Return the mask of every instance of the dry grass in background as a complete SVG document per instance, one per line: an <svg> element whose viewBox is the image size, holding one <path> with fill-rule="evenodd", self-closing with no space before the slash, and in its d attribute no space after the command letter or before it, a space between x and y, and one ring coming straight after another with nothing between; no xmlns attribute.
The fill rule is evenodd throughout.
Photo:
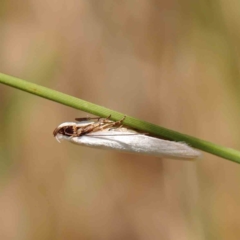
<svg viewBox="0 0 240 240"><path fill-rule="evenodd" d="M142 119L229 147L240 149L239 112L239 43L239 3L231 1L146 1L92 1L5 1L1 1L1 35L0 50L1 72L20 77ZM0 137L1 185L0 208L0 239L59 239L165 239L169 240L239 239L240 193L238 185L239 165L205 153L203 159L194 163L112 152L80 147L66 143L58 144L52 136L53 129L61 122L71 120L86 114L55 103L0 85L1 106L0 111L1 132Z"/></svg>

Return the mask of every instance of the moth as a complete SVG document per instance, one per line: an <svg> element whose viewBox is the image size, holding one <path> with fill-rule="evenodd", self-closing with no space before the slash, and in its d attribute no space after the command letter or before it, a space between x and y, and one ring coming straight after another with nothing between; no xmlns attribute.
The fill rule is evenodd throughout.
<svg viewBox="0 0 240 240"><path fill-rule="evenodd" d="M120 151L150 155L158 157L164 157L191 160L200 157L201 153L193 148L184 143L160 139L137 131L122 125L125 118L115 122L110 120L111 115L107 118L101 118L97 117L91 118L75 118L76 122L66 122L61 124L54 130L53 134L59 143L61 139L63 139L79 145L104 149L116 150Z"/></svg>

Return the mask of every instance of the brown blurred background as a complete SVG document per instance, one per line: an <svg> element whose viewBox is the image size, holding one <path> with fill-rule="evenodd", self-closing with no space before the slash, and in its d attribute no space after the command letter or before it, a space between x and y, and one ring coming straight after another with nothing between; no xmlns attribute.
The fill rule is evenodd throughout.
<svg viewBox="0 0 240 240"><path fill-rule="evenodd" d="M240 2L236 1L142 0L136 1L53 0L33 1L0 0L0 71L80 98L153 123L236 149L240 149L239 69L240 37ZM167 240L240 239L240 166L229 161L204 153L203 158L194 162L164 159L85 148L65 142L60 144L53 138L52 131L59 124L88 114L6 86L0 85L0 216L0 240L51 240L80 239L103 240L121 239L130 240Z"/></svg>

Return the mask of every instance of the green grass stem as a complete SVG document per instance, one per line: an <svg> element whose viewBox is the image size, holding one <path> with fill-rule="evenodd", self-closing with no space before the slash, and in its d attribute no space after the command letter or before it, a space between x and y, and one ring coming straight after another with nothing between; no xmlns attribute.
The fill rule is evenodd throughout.
<svg viewBox="0 0 240 240"><path fill-rule="evenodd" d="M25 81L15 77L0 73L0 83L13 87L32 94L54 101L73 108L84 111L97 116L104 117L108 117L111 113L111 120L118 120L122 118L125 114L117 112L113 110L91 103L77 98L42 86ZM126 119L124 121L124 125L128 126L132 128L137 129L150 134L167 139L177 141L184 142L195 148L199 149L204 151L221 157L240 164L240 152L233 149L228 148L203 140L184 134L171 130L137 119L126 115Z"/></svg>

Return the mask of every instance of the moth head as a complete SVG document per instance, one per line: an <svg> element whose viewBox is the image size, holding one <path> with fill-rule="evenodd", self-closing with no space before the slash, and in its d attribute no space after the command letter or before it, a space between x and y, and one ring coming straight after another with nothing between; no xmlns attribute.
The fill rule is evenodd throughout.
<svg viewBox="0 0 240 240"><path fill-rule="evenodd" d="M60 142L60 139L64 137L70 137L74 134L74 130L76 126L76 123L72 122L67 122L60 124L58 127L54 129L53 134L57 141Z"/></svg>

